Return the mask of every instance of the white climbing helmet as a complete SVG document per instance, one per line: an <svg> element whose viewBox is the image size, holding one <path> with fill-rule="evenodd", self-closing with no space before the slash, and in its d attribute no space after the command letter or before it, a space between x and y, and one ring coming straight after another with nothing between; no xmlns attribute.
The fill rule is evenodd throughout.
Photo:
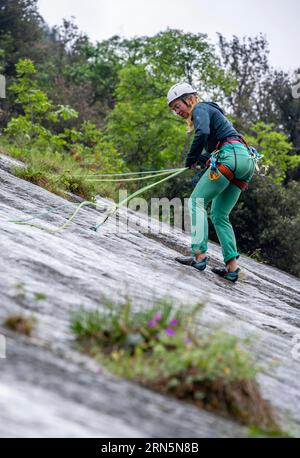
<svg viewBox="0 0 300 458"><path fill-rule="evenodd" d="M178 98L179 98L186 94L194 94L198 92L189 84L184 82L182 83L178 83L172 86L168 92L167 97L168 106L170 103Z"/></svg>

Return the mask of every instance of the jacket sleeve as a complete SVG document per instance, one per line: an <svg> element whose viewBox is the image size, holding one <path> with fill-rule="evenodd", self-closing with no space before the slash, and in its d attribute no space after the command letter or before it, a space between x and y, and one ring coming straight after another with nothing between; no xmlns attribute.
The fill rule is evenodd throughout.
<svg viewBox="0 0 300 458"><path fill-rule="evenodd" d="M202 150L206 147L207 143L208 136L210 133L210 119L207 107L201 104L197 104L193 111L193 118L194 128L195 132L192 144L189 152L186 158L186 163L188 166L198 161L201 165L205 165L205 163L210 156L209 153L201 154Z"/></svg>

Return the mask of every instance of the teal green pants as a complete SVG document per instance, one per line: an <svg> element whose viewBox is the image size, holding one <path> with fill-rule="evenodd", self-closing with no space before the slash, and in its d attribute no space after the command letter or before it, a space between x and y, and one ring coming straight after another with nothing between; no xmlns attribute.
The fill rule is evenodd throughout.
<svg viewBox="0 0 300 458"><path fill-rule="evenodd" d="M208 248L208 232L207 209L211 201L211 212L210 217L215 228L222 250L224 262L227 263L230 259L240 257L237 249L234 231L229 219L230 213L239 199L241 193L241 189L232 183L223 175L217 180L211 180L209 177L210 167L201 178L197 184L188 202L191 222L191 248L192 254L206 252ZM249 182L253 175L255 167L255 161L250 155L246 147L239 143L235 144L224 145L221 149L218 157L218 163L222 163L228 166L234 173L236 178L242 180Z"/></svg>

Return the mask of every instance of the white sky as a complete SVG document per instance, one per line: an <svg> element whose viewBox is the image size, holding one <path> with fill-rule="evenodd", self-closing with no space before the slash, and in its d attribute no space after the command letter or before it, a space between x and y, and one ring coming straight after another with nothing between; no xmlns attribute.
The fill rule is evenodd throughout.
<svg viewBox="0 0 300 458"><path fill-rule="evenodd" d="M246 35L254 36L261 32L266 36L269 42L270 54L270 61L273 66L287 70L292 70L300 67L300 0L148 0L38 0L39 10L46 22L50 25L61 25L63 17L69 19L74 16L79 29L87 34L92 41L100 41L117 34L122 36L129 37L136 35L152 35L169 27L195 33L207 33L212 43L217 41L217 31L229 38L233 35L241 36Z"/></svg>

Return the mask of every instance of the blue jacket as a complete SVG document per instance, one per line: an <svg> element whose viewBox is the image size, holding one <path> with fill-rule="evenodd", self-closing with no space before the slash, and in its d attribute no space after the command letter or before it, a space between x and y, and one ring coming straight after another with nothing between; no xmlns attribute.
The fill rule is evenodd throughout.
<svg viewBox="0 0 300 458"><path fill-rule="evenodd" d="M200 163L201 165L205 165L205 163L215 149L217 142L231 136L241 136L235 129L229 120L226 118L222 109L217 103L211 102L199 102L195 107L192 114L192 118L194 126L195 133L193 141L186 159L186 167L196 162Z"/></svg>

